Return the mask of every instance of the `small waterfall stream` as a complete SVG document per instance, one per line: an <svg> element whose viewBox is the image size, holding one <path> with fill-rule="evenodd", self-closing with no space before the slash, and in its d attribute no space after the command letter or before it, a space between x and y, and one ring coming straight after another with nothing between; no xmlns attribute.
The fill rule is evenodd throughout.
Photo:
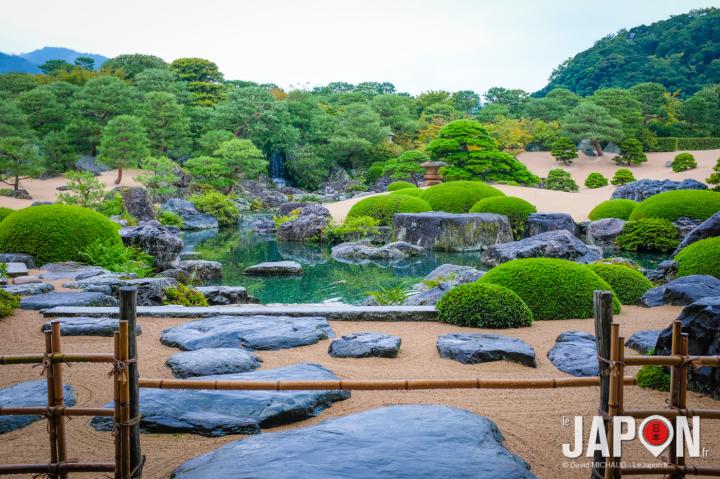
<svg viewBox="0 0 720 479"><path fill-rule="evenodd" d="M269 165L269 172L271 180L279 187L287 186L287 180L285 174L284 163L285 159L283 154L279 152L275 152L270 156Z"/></svg>

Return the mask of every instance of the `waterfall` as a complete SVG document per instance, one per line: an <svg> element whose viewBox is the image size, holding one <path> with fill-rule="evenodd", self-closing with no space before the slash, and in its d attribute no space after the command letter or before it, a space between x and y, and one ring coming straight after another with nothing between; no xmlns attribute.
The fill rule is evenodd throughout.
<svg viewBox="0 0 720 479"><path fill-rule="evenodd" d="M285 177L284 162L284 155L279 152L275 152L270 156L269 167L269 172L271 180L279 187L286 186L287 182Z"/></svg>

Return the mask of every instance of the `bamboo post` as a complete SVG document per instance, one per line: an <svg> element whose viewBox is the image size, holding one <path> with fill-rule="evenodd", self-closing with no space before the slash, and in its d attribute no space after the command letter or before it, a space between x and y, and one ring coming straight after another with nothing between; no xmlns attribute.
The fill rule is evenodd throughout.
<svg viewBox="0 0 720 479"><path fill-rule="evenodd" d="M48 430L50 445L50 449L51 463L57 463L57 438L55 426L55 419L53 415L47 415L48 426ZM54 407L55 403L54 392L54 380L52 363L45 370L47 381L47 387L48 407ZM52 355L52 331L45 331L44 335L45 343L45 349L46 355ZM57 476L53 474L52 477L54 478ZM47 365L43 364L43 368Z"/></svg>
<svg viewBox="0 0 720 479"><path fill-rule="evenodd" d="M615 459L613 455L613 425L612 423L613 417L617 415L618 407L618 382L616 378L617 371L614 365L618 362L619 339L619 323L611 323L610 348L610 360L612 365L608 370L610 380L609 383L609 396L607 414L608 417L606 426L609 454L606 460L604 475L605 479L612 479L617 477L618 467L619 463Z"/></svg>
<svg viewBox="0 0 720 479"><path fill-rule="evenodd" d="M130 361L127 367L127 378L129 382L129 411L130 419L133 420L140 416L139 399L139 374L137 360L137 337L136 333L137 323L137 289L133 287L123 287L119 289L120 308L119 315L120 321L128 321L128 357ZM134 421L130 429L130 452L131 458L130 471L131 479L141 477L144 459L141 452L139 423Z"/></svg>
<svg viewBox="0 0 720 479"><path fill-rule="evenodd" d="M681 378L685 371L681 364L671 367L670 396L670 406L677 408L680 407L682 384ZM675 320L672 325L671 352L672 356L682 356L682 325L680 321ZM676 448L677 438L674 436L670 444L669 459L669 464L674 465L679 465L680 461L676 453ZM678 473L672 473L669 478L676 479L682 476Z"/></svg>
<svg viewBox="0 0 720 479"><path fill-rule="evenodd" d="M121 421L120 404L120 378L119 371L115 367L113 379L114 416L113 414L115 437L115 466L114 479L122 479L122 475L121 438L121 432L118 425ZM116 361L120 361L120 349L119 332L115 331L113 335L114 351L114 356Z"/></svg>
<svg viewBox="0 0 720 479"><path fill-rule="evenodd" d="M121 423L120 427L121 435L121 447L122 479L129 479L131 470L130 465L131 461L130 446L130 428L129 389L129 382L127 379L127 371L121 371L120 376L120 409ZM121 363L127 364L128 354L128 321L119 321L119 331L120 359Z"/></svg>
<svg viewBox="0 0 720 479"><path fill-rule="evenodd" d="M610 358L612 311L612 293L608 291L600 291L598 290L593 292L593 305L595 328L596 346L598 356L607 360L611 359ZM603 361L599 361L600 393L600 398L599 409L602 411L608 411L609 392L609 380L607 364ZM604 477L604 463L605 459L600 451L596 451L593 460L593 468L591 477ZM607 429L607 420L604 420L606 431Z"/></svg>
<svg viewBox="0 0 720 479"><path fill-rule="evenodd" d="M67 451L64 415L53 415L55 426L57 441L57 462L60 463L66 462L67 458ZM58 362L52 364L54 405L56 407L64 407L64 390L62 372L62 363ZM62 353L60 322L56 320L51 322L51 339L53 353ZM68 476L65 471L59 475L61 479L66 479Z"/></svg>

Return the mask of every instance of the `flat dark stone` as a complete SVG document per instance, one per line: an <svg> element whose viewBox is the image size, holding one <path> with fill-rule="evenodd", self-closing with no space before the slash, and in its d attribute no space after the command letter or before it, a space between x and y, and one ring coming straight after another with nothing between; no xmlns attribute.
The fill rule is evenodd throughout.
<svg viewBox="0 0 720 479"><path fill-rule="evenodd" d="M349 357L355 358L378 357L392 358L396 357L399 351L402 339L398 336L375 333L352 333L332 342L329 347L328 352L331 356L344 358Z"/></svg>
<svg viewBox="0 0 720 479"><path fill-rule="evenodd" d="M293 261L279 261L277 262L264 262L246 268L243 272L247 275L268 276L300 275L303 274L303 269L300 263Z"/></svg>
<svg viewBox="0 0 720 479"><path fill-rule="evenodd" d="M213 437L235 434L257 434L264 428L288 424L314 417L336 402L350 397L349 391L242 391L220 390L181 390L140 388L141 431L148 433L191 433ZM339 379L331 371L317 364L303 363L280 368L242 373L194 377L193 380L249 380L265 381L288 380L334 380ZM112 430L112 418L96 417L90 422L96 430L107 431Z"/></svg>
<svg viewBox="0 0 720 479"><path fill-rule="evenodd" d="M436 405L399 405L369 410L326 421L313 426L255 436L229 443L209 453L190 460L178 468L171 477L178 479L201 479L212 478L235 479L295 479L302 478L325 479L372 479L387 478L400 479L441 478L466 479L530 479L536 477L526 462L506 449L503 436L494 422L487 418L462 409Z"/></svg>
<svg viewBox="0 0 720 479"><path fill-rule="evenodd" d="M12 294L23 296L29 296L47 293L54 291L54 287L52 284L39 282L41 283L33 283L13 285L3 287L4 290Z"/></svg>
<svg viewBox="0 0 720 479"><path fill-rule="evenodd" d="M720 279L707 275L692 275L680 277L661 286L648 290L640 300L640 304L647 307L661 306L665 304L680 305L687 305L706 297L711 297L720 296Z"/></svg>
<svg viewBox="0 0 720 479"><path fill-rule="evenodd" d="M519 363L529 367L537 367L535 351L530 345L516 338L494 334L488 334L472 333L468 334L458 333L452 333L438 337L437 348L441 357L455 360L465 364L470 364L506 360Z"/></svg>
<svg viewBox="0 0 720 479"><path fill-rule="evenodd" d="M73 262L62 262L60 263L50 263L43 265L41 269L43 272L41 278L50 280L65 279L79 280L91 277L96 275L108 273L108 271L98 266L89 266L81 263Z"/></svg>
<svg viewBox="0 0 720 479"><path fill-rule="evenodd" d="M194 350L202 348L244 348L256 350L271 350L284 349L314 344L323 339L335 336L326 319L322 317L250 316L245 317L219 316L194 321L164 330L161 337L161 343L184 350Z"/></svg>
<svg viewBox="0 0 720 479"><path fill-rule="evenodd" d="M62 317L58 318L53 318L53 321L59 321L62 336L95 336L108 337L113 336L114 331L119 331L119 318L97 317ZM50 321L43 324L42 331L51 331L51 323ZM136 327L136 334L138 335L142 333L139 323Z"/></svg>
<svg viewBox="0 0 720 479"><path fill-rule="evenodd" d="M656 346L657 340L661 330L641 330L628 337L625 343L625 346L635 350L642 354L647 354L654 350Z"/></svg>
<svg viewBox="0 0 720 479"><path fill-rule="evenodd" d="M0 389L0 405L3 407L46 407L48 399L47 394L47 379L29 381L20 383ZM4 416L0 415L0 434L4 434L27 426L36 421L43 419L43 416ZM66 384L64 388L65 405L69 406L74 406L76 401L74 388Z"/></svg>
<svg viewBox="0 0 720 479"><path fill-rule="evenodd" d="M6 263L13 262L20 262L25 264L27 268L35 268L36 264L33 256L27 254L19 253L0 253L0 262Z"/></svg>
<svg viewBox="0 0 720 479"><path fill-rule="evenodd" d="M198 376L239 373L250 371L260 367L262 361L254 354L244 349L236 348L203 348L196 350L177 353L169 357L165 363L172 371L175 377L186 378Z"/></svg>
<svg viewBox="0 0 720 479"><path fill-rule="evenodd" d="M548 351L548 357L553 364L560 370L577 377L582 377L597 376L599 367L598 364L596 343L593 335L588 333L575 331L568 331L560 334L557 338L555 346Z"/></svg>
<svg viewBox="0 0 720 479"><path fill-rule="evenodd" d="M97 292L53 292L49 293L24 297L21 300L20 309L38 310L64 306L68 307L85 306L118 306L117 300L111 296Z"/></svg>

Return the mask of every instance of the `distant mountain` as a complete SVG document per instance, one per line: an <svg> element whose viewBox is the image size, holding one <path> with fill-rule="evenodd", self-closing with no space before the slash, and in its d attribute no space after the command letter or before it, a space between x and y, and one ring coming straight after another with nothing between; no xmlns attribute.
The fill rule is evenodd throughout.
<svg viewBox="0 0 720 479"><path fill-rule="evenodd" d="M33 51L18 55L11 55L0 52L0 73L10 72L31 73L43 73L38 67L49 60L63 60L71 64L79 57L89 57L94 59L96 68L99 68L108 58L102 55L89 53L83 53L70 49L58 47L44 47Z"/></svg>
<svg viewBox="0 0 720 479"><path fill-rule="evenodd" d="M0 73L10 72L25 73L42 73L38 66L32 63L20 56L7 54L0 52Z"/></svg>
<svg viewBox="0 0 720 479"><path fill-rule="evenodd" d="M533 95L541 97L554 88L563 87L582 95L589 95L599 88L608 87L630 87L641 82L656 82L662 84L671 91L680 90L683 95L689 95L709 84L720 83L720 8L708 8L670 17L666 20L625 30L607 36L596 42L594 46L567 60L553 71L547 86Z"/></svg>

